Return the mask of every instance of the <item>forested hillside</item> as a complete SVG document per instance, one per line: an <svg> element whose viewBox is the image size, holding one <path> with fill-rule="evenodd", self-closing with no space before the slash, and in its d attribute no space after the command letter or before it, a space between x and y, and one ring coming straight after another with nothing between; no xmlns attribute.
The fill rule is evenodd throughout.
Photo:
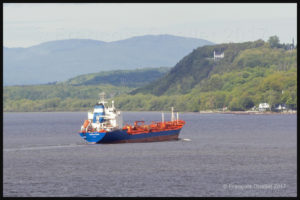
<svg viewBox="0 0 300 200"><path fill-rule="evenodd" d="M138 87L149 83L166 74L170 68L166 67L159 68L151 68L131 70L119 70L95 73L78 76L61 83L52 83L40 85L24 86L8 86L4 87L4 111L70 111L90 109L98 100L100 92L105 92L108 98L110 98L127 93Z"/></svg>
<svg viewBox="0 0 300 200"><path fill-rule="evenodd" d="M297 50L289 44L284 44L268 42L259 40L254 42L222 44L218 45L201 47L195 50L177 63L166 76L141 88L134 90L130 94L117 97L116 101L119 107L125 110L169 110L170 106L174 106L181 111L197 111L211 109L221 109L226 106L231 110L247 110L262 102L266 102L273 106L279 103L287 104L291 108L297 108ZM224 58L213 60L214 51L219 53L224 51Z"/></svg>
<svg viewBox="0 0 300 200"><path fill-rule="evenodd" d="M9 111L17 112L36 111L75 111L91 109L92 106L96 103L99 98L99 92L106 92L109 98L113 97L117 95L123 94L132 90L132 88L126 87L118 87L106 84L98 86L75 86L59 83L61 84L45 85L23 86L8 86L4 88L4 98L3 102L4 106L4 112Z"/></svg>
<svg viewBox="0 0 300 200"><path fill-rule="evenodd" d="M106 71L97 73L93 73L85 75L78 76L70 79L65 83L76 86L83 85L95 85L110 84L116 86L136 87L135 88L143 86L146 84L154 81L166 74L170 69L169 67L162 67L158 68L147 68L132 70L122 70Z"/></svg>

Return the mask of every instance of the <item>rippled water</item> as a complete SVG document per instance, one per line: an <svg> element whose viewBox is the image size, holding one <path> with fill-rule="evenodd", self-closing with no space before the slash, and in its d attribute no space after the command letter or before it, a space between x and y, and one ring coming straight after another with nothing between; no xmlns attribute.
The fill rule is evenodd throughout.
<svg viewBox="0 0 300 200"><path fill-rule="evenodd" d="M136 196L286 196L296 196L296 131L297 127L296 115L244 115L222 114L207 114L191 113L181 114L181 118L187 122L181 132L179 141L143 143L87 145L77 133L81 125L88 115L84 112L57 113L4 113L3 154L3 196ZM135 120L155 121L160 119L162 115L158 112L125 112L123 118L126 123L131 123Z"/></svg>

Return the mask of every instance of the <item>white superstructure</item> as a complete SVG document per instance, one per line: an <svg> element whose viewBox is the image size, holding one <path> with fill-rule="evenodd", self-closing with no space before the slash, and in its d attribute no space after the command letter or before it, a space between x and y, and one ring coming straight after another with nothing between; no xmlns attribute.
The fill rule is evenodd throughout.
<svg viewBox="0 0 300 200"><path fill-rule="evenodd" d="M105 94L101 92L100 97L100 101L94 106L94 110L90 112L88 112L88 119L89 123L88 123L87 127L82 126L82 129L86 129L86 131L92 131L90 130L101 131L110 131L118 129L122 129L123 125L121 112L116 110L114 106L114 102L113 100L111 106L108 106L106 101L105 100Z"/></svg>

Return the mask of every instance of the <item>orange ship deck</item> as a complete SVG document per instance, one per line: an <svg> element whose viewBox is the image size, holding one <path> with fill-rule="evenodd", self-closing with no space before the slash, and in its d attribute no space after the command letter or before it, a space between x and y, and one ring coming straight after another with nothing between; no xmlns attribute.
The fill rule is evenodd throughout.
<svg viewBox="0 0 300 200"><path fill-rule="evenodd" d="M176 121L158 122L152 122L152 124L148 125L144 125L144 121L136 121L134 122L134 126L128 125L126 124L123 128L123 130L127 130L127 133L130 134L139 134L153 132L158 132L172 130L180 129L184 126L185 122L186 121L180 120L174 120Z"/></svg>

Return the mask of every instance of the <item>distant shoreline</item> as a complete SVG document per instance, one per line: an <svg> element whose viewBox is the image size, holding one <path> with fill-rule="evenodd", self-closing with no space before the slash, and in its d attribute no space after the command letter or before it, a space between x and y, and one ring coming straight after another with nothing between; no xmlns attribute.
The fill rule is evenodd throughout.
<svg viewBox="0 0 300 200"><path fill-rule="evenodd" d="M190 112L188 111L178 112L182 114L186 113L199 114L230 114L247 115L276 115L297 114L297 111L293 111L275 112L267 111L263 112L255 111L220 111L204 110L206 111ZM54 113L75 112L89 112L87 111L30 111L26 112L22 111L21 112L15 111L5 111L2 113L47 113L45 112ZM120 111L123 112L159 112L170 113L170 111ZM177 112L176 110L175 112Z"/></svg>
<svg viewBox="0 0 300 200"><path fill-rule="evenodd" d="M266 111L262 112L258 111L201 111L198 113L203 114L217 113L222 114L232 114L249 115L262 115L260 114L270 115L287 114L297 114L297 111L290 111L278 112Z"/></svg>

